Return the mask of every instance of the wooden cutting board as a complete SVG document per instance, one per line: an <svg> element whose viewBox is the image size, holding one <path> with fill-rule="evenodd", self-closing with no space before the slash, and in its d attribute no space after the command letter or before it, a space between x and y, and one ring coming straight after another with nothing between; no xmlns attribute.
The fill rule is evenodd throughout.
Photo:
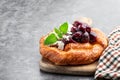
<svg viewBox="0 0 120 80"><path fill-rule="evenodd" d="M95 73L98 62L97 61L91 64L87 65L73 66L59 66L55 65L46 59L42 58L40 61L40 69L43 71L53 73L67 74L76 75L94 75L94 73Z"/></svg>

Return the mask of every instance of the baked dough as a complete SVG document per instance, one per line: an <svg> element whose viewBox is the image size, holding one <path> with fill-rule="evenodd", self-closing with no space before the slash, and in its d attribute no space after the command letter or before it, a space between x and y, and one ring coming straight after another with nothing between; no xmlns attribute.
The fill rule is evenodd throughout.
<svg viewBox="0 0 120 80"><path fill-rule="evenodd" d="M70 43L65 46L64 50L61 50L55 47L50 47L46 45L44 45L44 42L45 36L44 36L41 38L39 44L40 42L40 54L45 58L46 58L52 62L57 65L74 65L89 64L96 61L97 60L98 60L102 53L105 48L107 47L108 43L107 37L105 36L103 32L96 28L91 28L92 32L95 32L97 36L97 41L93 44L88 43L90 42L86 43Z"/></svg>

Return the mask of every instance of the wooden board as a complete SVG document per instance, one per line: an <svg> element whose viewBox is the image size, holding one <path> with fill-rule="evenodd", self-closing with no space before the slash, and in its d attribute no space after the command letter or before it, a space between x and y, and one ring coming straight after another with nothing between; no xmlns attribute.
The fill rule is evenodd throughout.
<svg viewBox="0 0 120 80"><path fill-rule="evenodd" d="M97 61L91 64L87 65L73 66L59 66L55 65L46 59L44 59L44 58L40 60L40 69L43 71L53 73L67 74L76 75L94 75L98 62Z"/></svg>

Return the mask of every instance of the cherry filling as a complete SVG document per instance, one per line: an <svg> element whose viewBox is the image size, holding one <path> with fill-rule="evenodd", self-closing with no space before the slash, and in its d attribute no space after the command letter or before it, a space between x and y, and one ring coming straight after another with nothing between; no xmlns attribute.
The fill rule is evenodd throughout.
<svg viewBox="0 0 120 80"><path fill-rule="evenodd" d="M96 42L96 39L97 37L95 33L91 31L91 27L85 23L82 23L78 21L76 21L73 23L73 27L71 29L72 34L68 34L68 33L64 35L66 37L64 37L60 40L58 40L62 42L63 44L64 42L64 45L61 45L61 43L60 44L56 43L58 44L53 44L52 47L57 47L61 46L65 47L66 45L66 44L71 43L78 43L76 42L81 43L87 43L88 42L92 44L92 43Z"/></svg>
<svg viewBox="0 0 120 80"><path fill-rule="evenodd" d="M73 43L77 42L81 43L85 43L89 42L92 43L96 42L96 37L97 37L95 33L91 31L91 27L85 23L82 23L78 21L76 21L73 23L73 27L71 29L72 34L69 34L72 36L68 39L70 40L63 39L62 41L66 44L65 45L69 43Z"/></svg>

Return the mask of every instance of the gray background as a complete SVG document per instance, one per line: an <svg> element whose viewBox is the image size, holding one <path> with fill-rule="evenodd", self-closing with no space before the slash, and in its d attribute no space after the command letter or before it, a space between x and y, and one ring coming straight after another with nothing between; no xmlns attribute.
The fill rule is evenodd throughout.
<svg viewBox="0 0 120 80"><path fill-rule="evenodd" d="M92 18L94 23L93 22L93 27L96 27L100 29L107 34L116 26L120 25L120 0L0 0L0 80L93 80L93 76L72 76L68 75L52 74L41 72L39 68L39 61L41 57L40 58L39 49L39 40L41 36L46 34L51 31L54 27L58 27L59 25L60 24L66 21L73 22L75 18L79 17L80 16L84 16Z"/></svg>

